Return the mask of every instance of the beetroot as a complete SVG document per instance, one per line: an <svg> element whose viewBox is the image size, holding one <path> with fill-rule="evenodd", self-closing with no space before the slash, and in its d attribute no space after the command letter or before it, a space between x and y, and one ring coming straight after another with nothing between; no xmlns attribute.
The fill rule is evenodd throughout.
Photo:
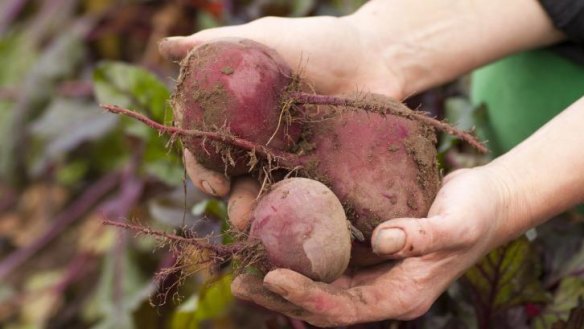
<svg viewBox="0 0 584 329"><path fill-rule="evenodd" d="M200 162L209 168L233 176L249 172L267 186L286 176L300 176L317 180L328 186L340 201L351 224L351 230L356 240L365 241L379 223L398 217L420 217L426 215L441 182L436 159L436 128L465 140L480 151L487 151L473 136L408 108L395 100L376 95L361 95L345 97L317 95L299 91L300 81L292 76L288 67L276 53L255 42L238 40L215 42L195 48L182 63L181 76L173 99L176 127L163 126L137 113L113 106L103 106L108 110L133 117L163 132L179 135L184 145L197 155ZM255 210L251 235L263 241L270 264L300 270L306 269L312 277L327 281L338 275L345 260L342 256L327 252L328 236L335 234L320 229L329 226L337 229L341 220L323 221L322 216L341 216L323 201L315 201L314 183L295 186L283 200L280 190L292 183L275 184L271 193L261 197ZM310 241L322 243L319 247L310 246L311 250L322 250L323 257L340 257L315 261L312 252L308 252L300 234L309 228L314 229L312 234L324 236ZM298 222L288 237L287 226L294 217ZM330 273L313 270L323 264L332 268ZM285 199L289 202L282 217L278 207ZM370 254L367 243L352 249ZM305 226L312 217L315 225Z"/></svg>
<svg viewBox="0 0 584 329"><path fill-rule="evenodd" d="M331 282L340 276L346 269L349 262L351 246L351 239L345 214L342 205L333 192L320 182L304 178L288 178L273 185L268 193L260 199L252 214L252 222L250 232L250 238L260 240L266 251L271 266L289 268L318 281Z"/></svg>
<svg viewBox="0 0 584 329"><path fill-rule="evenodd" d="M401 117L347 110L342 113L329 119L307 125L304 130L311 132L303 134L310 136L308 144L312 149L304 158L308 175L328 185L342 202L349 219L365 241L354 241L352 265L368 265L382 261L370 253L368 242L375 227L383 221L393 218L426 216L439 187L440 179L434 144L436 137L432 129L424 124ZM404 106L395 103L396 108ZM387 99L388 104L393 102Z"/></svg>
<svg viewBox="0 0 584 329"><path fill-rule="evenodd" d="M276 52L254 41L243 39L229 39L199 46L192 50L182 62L177 87L172 99L174 117L177 126L186 129L199 129L209 131L223 131L261 145L268 145L273 148L284 150L295 143L299 136L300 129L298 123L292 123L289 116L281 117L285 91L294 88L296 84L290 69ZM238 175L248 172L246 164L249 160L245 155L246 152L222 143L210 142L204 143L200 137L183 138L184 145L196 156L198 161L208 168L220 171L224 170L231 175Z"/></svg>

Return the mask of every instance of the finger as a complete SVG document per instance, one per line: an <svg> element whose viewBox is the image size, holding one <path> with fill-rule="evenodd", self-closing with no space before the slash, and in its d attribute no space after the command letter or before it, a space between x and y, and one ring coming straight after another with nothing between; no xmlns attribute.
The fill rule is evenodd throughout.
<svg viewBox="0 0 584 329"><path fill-rule="evenodd" d="M394 259L415 256L420 256L435 252L472 245L472 240L476 238L476 232L473 231L472 225L449 219L443 216L434 216L429 218L409 218L393 219L380 224L374 231L371 239L373 251L377 254L381 256Z"/></svg>
<svg viewBox="0 0 584 329"><path fill-rule="evenodd" d="M158 46L159 52L162 56L168 60L175 61L179 61L183 59L189 52L192 49L202 43L191 36L183 37L177 36L175 37L169 37L165 38L160 41Z"/></svg>
<svg viewBox="0 0 584 329"><path fill-rule="evenodd" d="M282 297L274 293L263 286L263 281L260 276L252 274L241 274L234 279L231 285L231 289L234 296L240 299L252 302L268 309L298 318L299 317L306 316L307 314L303 309L289 302Z"/></svg>
<svg viewBox="0 0 584 329"><path fill-rule="evenodd" d="M355 305L363 302L357 302L358 297L353 295L347 290L335 286L313 281L310 279L296 272L285 269L277 269L268 273L264 278L264 287L281 296L291 303L306 311L302 319L312 324L319 326L336 326L352 324L360 321L359 311L363 309L362 307Z"/></svg>
<svg viewBox="0 0 584 329"><path fill-rule="evenodd" d="M252 37L258 35L257 31L249 31L248 25L242 25L240 26L233 26L207 29L189 36L178 36L165 38L159 42L159 51L162 56L169 60L178 61L182 59L195 47L211 40L219 38L234 37Z"/></svg>
<svg viewBox="0 0 584 329"><path fill-rule="evenodd" d="M203 192L212 196L223 197L229 193L230 189L230 182L222 173L216 172L208 169L199 164L191 152L185 148L183 151L184 163L188 176L197 187Z"/></svg>
<svg viewBox="0 0 584 329"><path fill-rule="evenodd" d="M236 229L243 231L248 227L250 220L251 212L255 204L255 202L260 190L260 184L255 180L249 177L245 177L237 180L233 183L231 195L228 202L228 214L229 220Z"/></svg>

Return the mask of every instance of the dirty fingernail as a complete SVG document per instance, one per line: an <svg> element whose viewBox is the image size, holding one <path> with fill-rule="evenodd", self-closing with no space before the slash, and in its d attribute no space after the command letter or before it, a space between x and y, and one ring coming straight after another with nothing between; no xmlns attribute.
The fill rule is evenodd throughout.
<svg viewBox="0 0 584 329"><path fill-rule="evenodd" d="M207 181L203 180L202 182L201 180L201 186L204 192L211 195L215 195L217 194L216 192Z"/></svg>
<svg viewBox="0 0 584 329"><path fill-rule="evenodd" d="M391 228L389 229L385 229L378 233L375 243L373 245L373 250L376 254L383 255L389 255L394 253L400 250L404 247L406 240L406 236L404 231L400 229L396 228Z"/></svg>

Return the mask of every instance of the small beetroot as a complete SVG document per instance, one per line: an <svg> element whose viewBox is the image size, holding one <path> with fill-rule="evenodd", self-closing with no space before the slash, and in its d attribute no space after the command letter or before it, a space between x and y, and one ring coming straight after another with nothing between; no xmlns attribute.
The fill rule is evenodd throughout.
<svg viewBox="0 0 584 329"><path fill-rule="evenodd" d="M323 184L314 180L303 178L289 178L281 181L273 185L268 193L261 198L253 211L250 238L260 240L265 249L268 259L272 266L292 269L318 281L331 282L340 276L346 269L350 260L351 239L347 220L342 205L334 193Z"/></svg>

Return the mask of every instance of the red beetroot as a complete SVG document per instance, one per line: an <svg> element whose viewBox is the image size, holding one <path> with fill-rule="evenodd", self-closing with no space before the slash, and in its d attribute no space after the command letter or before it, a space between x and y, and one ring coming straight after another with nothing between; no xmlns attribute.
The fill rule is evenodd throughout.
<svg viewBox="0 0 584 329"><path fill-rule="evenodd" d="M318 281L331 282L338 278L346 269L349 262L351 246L351 239L347 220L342 205L334 193L323 184L314 180L303 178L289 178L281 181L273 185L268 193L261 198L253 211L250 237L260 240L265 249L268 259L272 266L292 269Z"/></svg>
<svg viewBox="0 0 584 329"><path fill-rule="evenodd" d="M229 39L201 45L192 50L182 62L177 87L172 100L174 117L177 126L184 129L199 129L207 131L222 131L258 144L267 145L275 149L284 150L295 143L299 135L299 124L290 122L290 115L282 109L287 89L294 89L295 83L291 70L275 51L254 41L243 39ZM197 137L183 138L184 145L197 157L198 161L208 168L234 175L239 175L248 172L246 151L211 141L204 141Z"/></svg>
<svg viewBox="0 0 584 329"><path fill-rule="evenodd" d="M324 183L331 188L343 204L353 225L369 238L374 228L380 223L388 219L403 217L421 217L426 215L438 189L440 180L435 147L436 137L432 128L417 121L401 117L346 110L331 118L306 126L312 150L304 158L307 175ZM395 108L406 107L387 98L388 105L394 103Z"/></svg>
<svg viewBox="0 0 584 329"><path fill-rule="evenodd" d="M350 221L363 235L364 241L355 241L351 264L356 265L368 265L382 261L370 252L369 240L375 227L382 222L393 218L426 216L440 185L440 176L436 159L435 136L432 128L413 120L395 116L385 116L375 113L357 112L348 110L332 118L306 126L305 130L310 131L310 145L313 149L303 158L307 172L306 175L325 183L337 196L342 202Z"/></svg>

